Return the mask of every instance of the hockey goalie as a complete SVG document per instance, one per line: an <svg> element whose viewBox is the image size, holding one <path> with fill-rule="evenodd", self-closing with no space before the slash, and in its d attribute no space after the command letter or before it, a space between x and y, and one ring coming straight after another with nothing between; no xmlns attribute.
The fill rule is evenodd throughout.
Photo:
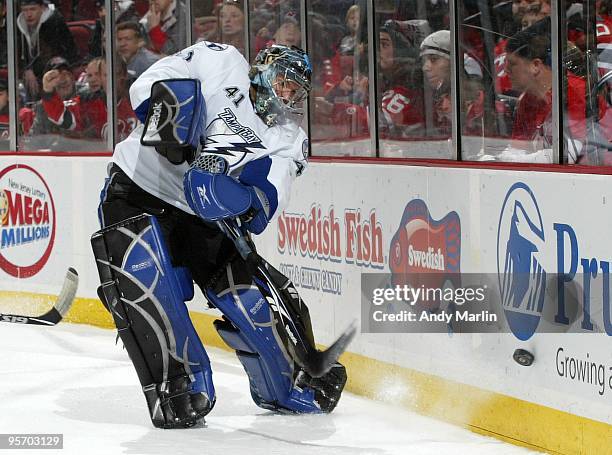
<svg viewBox="0 0 612 455"><path fill-rule="evenodd" d="M326 355L316 349L308 310L289 280L256 254L250 234L259 234L287 204L292 181L306 169L308 140L299 126L311 84L311 66L307 55L300 48L275 45L260 52L251 67L233 46L202 42L155 62L129 89L132 105L142 123L126 140L117 144L102 192L98 213L101 228L91 239L101 283L98 294L111 315L139 378L154 427L183 428L202 422L217 400L209 358L193 326L185 303L193 298L195 281L211 305L224 315L213 324L224 341L234 349L249 378L251 396L259 407L280 412L329 413L336 407L346 381L345 368L336 361L345 343Z"/></svg>

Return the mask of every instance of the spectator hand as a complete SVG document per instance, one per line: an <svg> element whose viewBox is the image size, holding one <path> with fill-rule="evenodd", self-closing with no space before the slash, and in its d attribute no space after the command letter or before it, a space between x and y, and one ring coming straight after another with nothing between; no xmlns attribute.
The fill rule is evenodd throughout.
<svg viewBox="0 0 612 455"><path fill-rule="evenodd" d="M332 114L334 106L333 103L329 102L323 97L315 97L315 105L314 107L316 112L321 114L325 116L329 116Z"/></svg>
<svg viewBox="0 0 612 455"><path fill-rule="evenodd" d="M44 74L43 79L43 91L47 93L53 93L59 81L60 72L55 69L49 71Z"/></svg>
<svg viewBox="0 0 612 455"><path fill-rule="evenodd" d="M256 36L261 37L268 38L272 35L271 34L267 27L263 26L257 33Z"/></svg>
<svg viewBox="0 0 612 455"><path fill-rule="evenodd" d="M361 95L362 97L366 97L366 96L368 92L368 78L362 75L357 77L357 79L355 83L355 91Z"/></svg>
<svg viewBox="0 0 612 455"><path fill-rule="evenodd" d="M347 75L348 76L345 76L341 82L340 81L339 87L342 91L347 92L351 91L353 87L353 79L352 77Z"/></svg>
<svg viewBox="0 0 612 455"><path fill-rule="evenodd" d="M161 22L161 11L156 8L155 4L151 4L149 11L147 13L147 26L148 30L150 30L158 26Z"/></svg>
<svg viewBox="0 0 612 455"><path fill-rule="evenodd" d="M27 88L29 94L35 97L39 94L39 84L35 74L30 68L24 72L24 76L25 84Z"/></svg>

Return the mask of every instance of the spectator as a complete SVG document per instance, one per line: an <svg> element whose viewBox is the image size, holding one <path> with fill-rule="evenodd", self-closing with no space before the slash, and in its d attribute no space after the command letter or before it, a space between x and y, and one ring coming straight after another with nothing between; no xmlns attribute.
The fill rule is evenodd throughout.
<svg viewBox="0 0 612 455"><path fill-rule="evenodd" d="M152 52L144 47L145 44L140 25L136 22L124 22L117 25L116 38L117 51L122 60L126 63L129 77L134 80L140 76L144 71L160 58L160 56Z"/></svg>
<svg viewBox="0 0 612 455"><path fill-rule="evenodd" d="M512 5L512 13L516 29L518 31L524 28L523 19L526 14L531 15L535 13L541 15L540 19L549 16L551 12L551 4L550 0L513 0ZM570 5L572 1L567 4Z"/></svg>
<svg viewBox="0 0 612 455"><path fill-rule="evenodd" d="M289 46L294 46L301 47L301 32L299 24L294 15L288 14L283 19L275 33L272 40L268 44L268 46L275 44L279 44Z"/></svg>
<svg viewBox="0 0 612 455"><path fill-rule="evenodd" d="M2 45L0 48L0 68L3 68L7 66L7 31L6 8L6 0L0 0L0 42Z"/></svg>
<svg viewBox="0 0 612 455"><path fill-rule="evenodd" d="M347 12L345 21L348 34L342 38L339 47L339 52L344 55L352 55L356 46L359 44L360 38L361 12L360 6L355 4L350 7Z"/></svg>
<svg viewBox="0 0 612 455"><path fill-rule="evenodd" d="M511 29L512 34L523 29L544 18L550 15L550 0L513 0L512 7L512 19L513 25ZM518 96L518 93L513 92L511 83L508 75L506 71L506 46L509 38L504 38L497 43L495 47L495 93L513 96Z"/></svg>
<svg viewBox="0 0 612 455"><path fill-rule="evenodd" d="M78 96L73 100L80 108L78 123L75 129L80 132L82 136L94 138L103 138L102 133L103 128L107 121L107 97L106 88L103 82L104 79L101 71L105 71L104 58L98 57L89 62L86 68L86 87L78 92Z"/></svg>
<svg viewBox="0 0 612 455"><path fill-rule="evenodd" d="M440 30L427 36L420 45L420 53L422 60L422 68L425 80L432 92L434 115L434 135L450 136L451 130L451 109L450 78L451 74L450 67L450 52L451 38L449 30ZM482 69L474 58L464 53L463 58L465 77L482 79Z"/></svg>
<svg viewBox="0 0 612 455"><path fill-rule="evenodd" d="M521 30L522 30L532 25L548 16L550 13L550 5L546 8L542 9L541 4L537 3L529 6L522 16L521 23Z"/></svg>
<svg viewBox="0 0 612 455"><path fill-rule="evenodd" d="M441 30L431 34L422 41L420 48L420 55L422 59L422 67L426 80L431 88L435 90L450 82L450 32L447 30Z"/></svg>
<svg viewBox="0 0 612 455"><path fill-rule="evenodd" d="M80 74L76 83L77 93L80 95L97 92L102 89L100 74L99 71L101 57L97 57L89 61L86 66L84 72Z"/></svg>
<svg viewBox="0 0 612 455"><path fill-rule="evenodd" d="M155 52L167 55L172 54L183 48L186 44L186 29L188 22L186 18L186 9L184 4L178 0L150 0L150 7L148 11L140 21L144 28L148 36L151 48Z"/></svg>
<svg viewBox="0 0 612 455"><path fill-rule="evenodd" d="M215 40L218 33L217 16L202 16L194 18L194 29L193 38L196 43L202 41L208 41Z"/></svg>
<svg viewBox="0 0 612 455"><path fill-rule="evenodd" d="M75 130L78 113L77 105L72 100L76 93L76 89L74 77L68 61L62 57L54 57L47 62L42 80L42 99L36 103L33 113L33 123L31 131L33 135L50 134L59 134Z"/></svg>
<svg viewBox="0 0 612 455"><path fill-rule="evenodd" d="M115 77L116 91L117 95L116 102L116 135L118 141L124 140L138 126L139 121L132 108L129 96L129 79L126 65L120 58L116 62ZM102 59L100 67L101 82L104 90L106 90L107 84L107 78L106 61ZM101 130L101 137L106 139L108 126L106 123Z"/></svg>
<svg viewBox="0 0 612 455"><path fill-rule="evenodd" d="M50 63L43 79L43 86L44 92L42 100L36 105L32 134L62 134L69 137L92 138L106 141L108 130L107 99L106 90L107 86L106 63L104 58L97 58L91 61L88 66L87 76L89 89L82 91L75 96L75 88L74 79L66 61L60 58L54 58ZM136 126L138 122L129 102L127 68L122 61L118 59L116 76L117 98L117 108L116 130L119 138L125 138Z"/></svg>
<svg viewBox="0 0 612 455"><path fill-rule="evenodd" d="M27 91L30 99L34 99L38 97L40 89L40 81L43 75L46 62L54 56L60 56L72 63L77 60L78 56L74 40L62 16L55 10L53 5L47 6L43 0L20 0L21 11L17 19L17 26L21 34L21 39L17 40L18 53L20 68L25 70L23 74Z"/></svg>
<svg viewBox="0 0 612 455"><path fill-rule="evenodd" d="M35 105L33 124L31 130L32 135L55 134L73 138L100 138L99 131L106 120L106 97L100 83L99 68L101 58L93 60L88 66L88 72L87 81L93 89L83 90L77 94L73 74L67 61L60 57L55 57L48 62L43 79L43 88L42 99Z"/></svg>
<svg viewBox="0 0 612 455"><path fill-rule="evenodd" d="M424 126L424 114L422 93L416 81L415 70L416 55L403 35L391 27L383 26L379 33L379 50L380 112L381 110L380 127L382 137L400 139L421 134ZM315 98L315 105L322 113L331 117L330 122L343 132L345 137L364 135L368 130L368 120L367 109L369 90L366 61L362 55L357 54L357 63L350 75L345 76L342 81L329 91L324 100Z"/></svg>
<svg viewBox="0 0 612 455"><path fill-rule="evenodd" d="M135 2L132 0L115 0L113 4L114 8L115 18L115 24L119 24L125 22L138 22L140 18L139 14L136 10ZM101 4L105 1L101 0Z"/></svg>
<svg viewBox="0 0 612 455"><path fill-rule="evenodd" d="M420 48L420 53L422 60L422 67L424 78L431 90L433 102L434 122L434 135L450 136L451 130L451 120L450 73L450 32L447 30L441 30L428 35L422 42Z"/></svg>
<svg viewBox="0 0 612 455"><path fill-rule="evenodd" d="M106 16L105 0L96 0L95 5L98 17L95 23L95 28L89 43L89 53L90 57L100 57L105 55L104 31ZM138 23L140 17L137 13L133 0L115 0L113 4L115 16L115 24L120 24L126 22L134 22ZM139 24L142 36L144 33L144 29Z"/></svg>
<svg viewBox="0 0 612 455"><path fill-rule="evenodd" d="M390 26L383 26L379 33L379 66L381 86L381 109L382 115L380 121L382 133L385 137L402 138L417 134L422 134L424 122L423 92L418 86L416 74L420 75L415 69L416 58L409 44L403 35Z"/></svg>
<svg viewBox="0 0 612 455"><path fill-rule="evenodd" d="M343 74L348 74L342 72L335 43L328 22L324 15L312 12L308 12L309 34L311 46L309 53L314 70L312 83L313 87L312 93L314 97L319 97L326 94L334 87L341 82L343 78Z"/></svg>
<svg viewBox="0 0 612 455"><path fill-rule="evenodd" d="M245 18L243 10L242 1L228 0L224 0L218 11L218 27L219 29L218 42L235 46L244 56L245 52L245 43L244 28Z"/></svg>
<svg viewBox="0 0 612 455"><path fill-rule="evenodd" d="M506 47L508 53L506 68L514 89L521 92L516 108L512 136L515 142L514 147L532 152L552 148L552 85L550 19L547 18L517 33L510 38ZM586 134L585 107L585 80L567 71L567 85L565 98L568 102L566 108L569 127L568 132L577 140L583 142ZM515 141L529 141L532 146L519 143Z"/></svg>
<svg viewBox="0 0 612 455"><path fill-rule="evenodd" d="M90 39L88 47L89 47L89 55L94 58L103 56L105 52L104 39L104 32L106 16L106 9L104 0L97 0L95 4L98 17L95 22L95 26L94 31Z"/></svg>

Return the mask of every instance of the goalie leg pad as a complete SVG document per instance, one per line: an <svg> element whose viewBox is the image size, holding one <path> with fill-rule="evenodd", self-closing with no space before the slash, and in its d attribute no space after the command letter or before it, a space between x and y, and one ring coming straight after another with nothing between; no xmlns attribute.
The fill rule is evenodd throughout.
<svg viewBox="0 0 612 455"><path fill-rule="evenodd" d="M314 380L306 375L293 360L287 350L287 346L276 326L266 295L264 284L239 278L233 274L231 262L227 267L227 282L215 284L214 289L207 289L206 296L224 315L224 319L215 321L215 327L222 338L235 351L249 378L252 398L259 407L272 410L285 410L301 413L312 413L331 412L336 405L346 381L346 374L343 367L338 364L325 377ZM304 332L303 337L309 341L313 339L307 307L300 301L290 303L290 308L297 309L301 314L291 315ZM290 298L292 293L297 294L291 283L283 276L279 274L286 282L281 292L285 298ZM235 284L239 281L246 284Z"/></svg>
<svg viewBox="0 0 612 455"><path fill-rule="evenodd" d="M212 409L215 402L215 393L209 359L191 321L184 301L193 298L193 284L186 269L177 269L172 266L160 228L154 216L141 215L110 226L94 234L91 240L102 284L101 288L105 303L112 315L120 336L135 367L144 391L153 424L157 427L169 428L193 426Z"/></svg>

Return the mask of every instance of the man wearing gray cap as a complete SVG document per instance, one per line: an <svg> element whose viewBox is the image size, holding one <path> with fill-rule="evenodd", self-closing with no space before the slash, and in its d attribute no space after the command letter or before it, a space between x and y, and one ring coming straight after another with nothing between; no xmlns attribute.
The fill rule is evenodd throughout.
<svg viewBox="0 0 612 455"><path fill-rule="evenodd" d="M450 87L451 67L450 57L451 41L451 35L449 30L439 30L427 36L420 45L420 54L422 61L422 69L425 78L432 91L434 103L436 135L450 136L451 130L451 115L452 111ZM463 57L465 76L469 79L482 79L482 69L475 59L464 53Z"/></svg>
<svg viewBox="0 0 612 455"><path fill-rule="evenodd" d="M60 56L73 63L77 60L77 52L73 37L60 13L56 11L53 5L49 5L43 0L21 0L19 4L21 12L17 18L17 26L20 32L20 39L17 39L17 46L19 62L19 68L24 71L23 76L30 99L38 99L40 90L40 85L46 63L51 57Z"/></svg>
<svg viewBox="0 0 612 455"><path fill-rule="evenodd" d="M430 85L434 89L438 89L444 84L450 84L450 58L451 36L449 30L439 30L427 36L420 45L420 53L423 63L423 71ZM464 68L466 75L474 77L482 78L482 70L476 60L468 55L464 53Z"/></svg>

